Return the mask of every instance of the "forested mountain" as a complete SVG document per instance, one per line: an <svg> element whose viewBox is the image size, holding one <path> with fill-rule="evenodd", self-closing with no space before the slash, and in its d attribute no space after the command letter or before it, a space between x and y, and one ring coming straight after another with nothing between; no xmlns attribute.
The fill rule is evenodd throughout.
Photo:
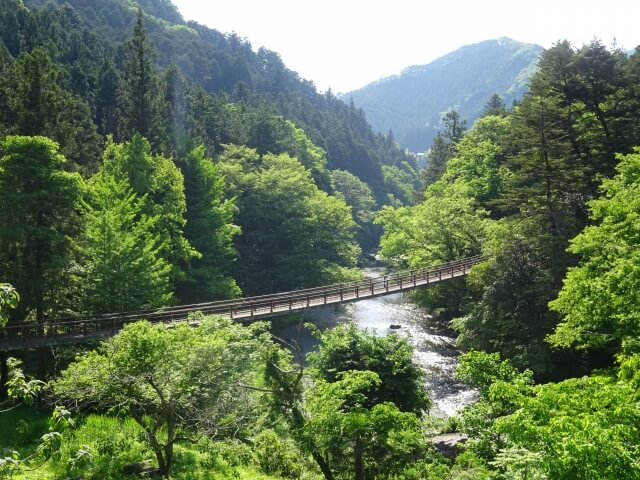
<svg viewBox="0 0 640 480"><path fill-rule="evenodd" d="M486 101L495 93L501 96L507 105L511 105L512 101L520 99L526 90L542 48L537 45L521 43L508 38L500 38L463 47L426 65L408 67L398 75L385 78L344 95L345 100L352 99L356 105L364 110L374 129L379 132L392 132L396 140L403 146L415 152L421 152L428 149L441 125L441 117L447 110L457 110L470 125L478 118Z"/></svg>
<svg viewBox="0 0 640 480"><path fill-rule="evenodd" d="M70 3L0 0L0 478L52 480L74 478L123 480L151 476L189 480L331 480L596 479L639 480L640 435L640 47L631 55L594 41L578 48L563 40L543 52L523 98L509 110L497 94L483 101L482 116L468 129L459 111L446 111L422 176L423 191L415 194L416 172L391 138L373 134L361 111L329 94L321 95L266 50L254 52L245 40L184 22L169 1L77 0ZM246 324L197 312L188 321L156 325L121 315L106 315L110 338L97 344L59 345L63 339L87 340L83 316L206 301L295 289L360 278L357 261L363 248L376 246L376 228L383 229L379 253L394 268L416 269L480 253L485 258L467 274L416 292L412 298L457 332L457 346L463 350L456 376L478 393L478 400L448 420L429 417L431 402L407 335L379 335L350 323L324 330L306 325L318 341L316 351L304 355L297 339L274 335L268 321ZM446 458L434 448L434 434L453 431L467 437L457 458ZM58 336L59 318L67 316L68 335Z"/></svg>
<svg viewBox="0 0 640 480"><path fill-rule="evenodd" d="M287 69L277 53L261 48L256 53L248 41L234 33L225 34L193 22L185 22L172 4L164 0L148 0L133 2L128 0L56 1L28 0L23 8L18 0L1 0L0 5L0 37L11 56L18 57L20 53L41 46L46 49L54 62L60 64L68 74L65 83L69 90L81 96L90 106L99 127L102 115L101 105L109 102L110 87L104 83L115 82L109 64L120 68L123 44L129 37L135 21L138 5L145 11L145 26L156 52L156 63L163 70L174 64L180 73L224 103L238 103L289 119L306 132L314 143L327 151L328 168L348 170L371 186L379 202L384 202L388 193L399 193L398 179L413 175L411 158L386 137L373 132L362 111L344 103L330 93L319 95L312 82L301 79L297 73ZM277 133L265 131L266 125L256 126L254 130L264 129L248 143L262 151L270 150ZM234 141L218 131L218 138L207 145L209 154L218 153L220 142ZM185 87L173 93L183 97Z"/></svg>

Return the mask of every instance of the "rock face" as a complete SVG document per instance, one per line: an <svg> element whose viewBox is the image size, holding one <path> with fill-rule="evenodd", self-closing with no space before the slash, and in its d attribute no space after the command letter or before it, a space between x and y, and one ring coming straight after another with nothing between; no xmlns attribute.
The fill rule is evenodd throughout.
<svg viewBox="0 0 640 480"><path fill-rule="evenodd" d="M457 110L470 127L480 114L488 99L495 93L501 96L508 108L526 92L528 82L535 69L538 57L544 49L537 45L518 42L509 38L501 38L465 46L426 65L411 66L402 71L400 75L385 78L354 91L344 94L343 98L348 102L353 99L355 105L365 111L367 118L375 130L385 134L391 129L396 140L402 146L414 152L424 152L429 148L437 131L441 129L441 116L450 109Z"/></svg>
<svg viewBox="0 0 640 480"><path fill-rule="evenodd" d="M444 456L448 458L454 458L461 453L463 444L468 438L465 434L459 433L446 433L448 434L443 434L433 437L432 442L435 448Z"/></svg>

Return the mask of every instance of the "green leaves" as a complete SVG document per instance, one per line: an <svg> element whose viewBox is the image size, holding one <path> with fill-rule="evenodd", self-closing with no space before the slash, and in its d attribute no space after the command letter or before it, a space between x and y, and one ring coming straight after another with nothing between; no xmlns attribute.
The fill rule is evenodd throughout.
<svg viewBox="0 0 640 480"><path fill-rule="evenodd" d="M91 194L84 206L85 232L78 242L81 265L78 275L82 311L89 313L105 313L166 306L172 299L170 284L171 266L160 256L160 252L168 248L155 233L158 217L150 217L142 213L146 202L146 196L136 197L126 180L119 180L103 170L90 181Z"/></svg>
<svg viewBox="0 0 640 480"><path fill-rule="evenodd" d="M253 294L289 290L355 278L357 274L353 269L360 251L354 240L356 225L351 216L351 209L340 199L329 195L318 188L313 181L311 173L295 159L285 154L260 156L255 150L228 145L219 161L220 172L224 175L229 187L227 198L236 198L236 204L239 210L237 221L243 232L236 240L239 261L233 270L245 294Z"/></svg>
<svg viewBox="0 0 640 480"><path fill-rule="evenodd" d="M565 347L572 346L583 349L607 348L617 352L632 353L637 351L637 338L640 334L640 325L638 321L640 309L636 293L640 285L640 256L638 250L640 207L640 149L636 153L619 157L618 173L613 179L603 182L602 189L605 196L591 202L592 219L596 224L588 227L571 241L569 250L581 258L581 264L569 271L557 299L550 303L550 307L563 315L563 320L549 339L552 344Z"/></svg>
<svg viewBox="0 0 640 480"><path fill-rule="evenodd" d="M430 406L430 401L424 388L424 374L412 359L412 349L406 340L396 335L377 337L370 332L362 331L352 325L343 325L324 332L317 352L309 354L308 358L316 378L329 382L335 382L340 379L344 372L357 371L375 373L376 381L371 383L365 400L360 403L368 408L379 402L392 402L402 411L413 412L420 417Z"/></svg>
<svg viewBox="0 0 640 480"><path fill-rule="evenodd" d="M0 283L0 328L7 324L8 317L7 312L11 309L16 308L18 304L20 298L18 292L10 284L6 283Z"/></svg>
<svg viewBox="0 0 640 480"><path fill-rule="evenodd" d="M143 322L127 325L118 335L103 343L99 350L91 352L72 363L53 384L53 391L63 403L74 409L92 408L132 416L145 432L149 446L156 455L160 469L166 474L171 467L174 442L182 435L205 435L216 438L240 434L256 413L257 397L249 387L255 383L258 370L256 363L271 343L263 334L263 325L246 328L223 319L207 319L201 316L196 319L197 328L182 324L170 329Z"/></svg>
<svg viewBox="0 0 640 480"><path fill-rule="evenodd" d="M71 238L77 234L79 229L78 205L84 186L80 176L62 171L66 159L58 153L58 144L44 137L8 136L0 144L1 155L0 160L0 278L9 281L20 293L22 299L14 314L22 319L27 311L36 311L36 316L40 321L46 312L59 311L58 303L65 289L69 273L69 257L71 249Z"/></svg>

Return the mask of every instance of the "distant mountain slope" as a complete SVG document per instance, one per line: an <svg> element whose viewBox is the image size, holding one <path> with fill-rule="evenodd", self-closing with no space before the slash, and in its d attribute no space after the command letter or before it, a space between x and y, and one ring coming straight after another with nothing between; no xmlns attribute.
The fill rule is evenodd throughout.
<svg viewBox="0 0 640 480"><path fill-rule="evenodd" d="M344 95L345 100L353 99L356 106L363 109L375 130L386 133L391 128L396 140L403 146L417 152L428 149L439 126L441 115L451 108L457 109L470 125L477 118L488 98L494 93L501 95L508 107L516 99L520 98L526 90L527 82L534 70L537 59L543 48L537 45L521 43L508 38L500 38L463 47L426 65L408 67L399 75L386 78Z"/></svg>

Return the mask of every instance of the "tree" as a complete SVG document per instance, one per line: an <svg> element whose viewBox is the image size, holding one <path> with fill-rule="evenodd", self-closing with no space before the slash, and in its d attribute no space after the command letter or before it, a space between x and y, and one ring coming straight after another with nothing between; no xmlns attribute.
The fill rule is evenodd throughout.
<svg viewBox="0 0 640 480"><path fill-rule="evenodd" d="M170 158L152 154L149 142L136 133L131 141L119 144L109 141L104 152L104 171L118 180L123 180L129 183L135 194L140 197L145 197L144 205L141 213L150 218L159 217L154 224L154 234L159 237L160 255L172 268L172 280L174 284L184 278L184 267L192 258L198 258L200 254L192 247L184 236L185 218L187 208L184 188L184 178L179 169Z"/></svg>
<svg viewBox="0 0 640 480"><path fill-rule="evenodd" d="M290 352L274 346L266 356L266 388L271 391L273 406L288 422L293 437L303 451L311 455L327 480L342 478L403 478L410 463L412 468L421 462L430 463L418 417L429 405L423 382L423 374L412 362L412 351L406 340L396 336L380 338L352 327L343 326L323 333L320 337L321 346L317 354L309 355L310 369L304 370L301 356L297 359L300 363L295 366Z"/></svg>
<svg viewBox="0 0 640 480"><path fill-rule="evenodd" d="M148 139L156 149L160 146L160 120L161 106L159 82L155 66L155 51L147 37L144 25L142 8L139 8L136 22L131 39L125 46L125 56L122 80L120 84L119 97L120 120L119 131L119 139L127 140L138 134Z"/></svg>
<svg viewBox="0 0 640 480"><path fill-rule="evenodd" d="M194 259L185 267L186 279L178 285L178 295L182 302L192 303L237 297L240 293L240 289L230 274L232 264L236 259L236 253L233 242L235 236L240 233L240 228L233 223L237 210L234 199L225 199L225 182L218 166L205 156L204 147L200 146L193 149L181 164L185 180L185 195L187 204L185 234L186 239L201 254L201 258Z"/></svg>
<svg viewBox="0 0 640 480"><path fill-rule="evenodd" d="M120 80L118 72L110 59L106 59L103 64L98 75L98 89L96 101L96 123L101 134L106 135L117 135L118 129L118 113L117 109L118 101L118 93L120 86Z"/></svg>
<svg viewBox="0 0 640 480"><path fill-rule="evenodd" d="M319 335L320 342L317 352L313 352L308 355L308 360L315 379L331 383L336 382L344 372L359 371L373 372L378 378L369 386L367 396L361 402L367 409L378 403L391 402L401 411L410 412L420 416L430 408L430 401L424 386L424 373L412 360L412 348L405 339L396 335L378 337L369 332L360 330L354 325L341 325Z"/></svg>
<svg viewBox="0 0 640 480"><path fill-rule="evenodd" d="M9 283L0 283L0 328L4 327L7 323L8 319L8 311L16 307L19 301L19 295L15 289ZM9 371L6 352L0 352L0 401L4 400L7 395L6 383L9 378Z"/></svg>
<svg viewBox="0 0 640 480"><path fill-rule="evenodd" d="M8 110L0 113L6 115L5 121L13 134L34 136L38 135L53 138L60 146L61 153L74 163L67 164L67 169L93 170L94 163L99 157L101 139L97 132L91 116L91 111L87 103L77 96L72 94L63 88L63 70L52 61L44 50L38 48L29 53L23 53L13 64L7 86Z"/></svg>
<svg viewBox="0 0 640 480"><path fill-rule="evenodd" d="M194 441L199 435L215 439L241 435L250 420L254 418L257 406L255 396L248 387L255 383L256 362L270 342L261 323L245 328L226 319L197 317L198 327L193 327L183 323L171 329L142 322L128 325L114 337L102 343L98 349L76 359L52 385L57 400L75 411L107 411L130 415L145 432L144 439L156 456L159 473L168 476L173 463L174 444L181 441Z"/></svg>
<svg viewBox="0 0 640 480"><path fill-rule="evenodd" d="M159 219L142 214L147 197L136 197L126 180L119 180L102 170L89 181L88 199L84 204L85 231L78 241L81 268L78 276L82 311L89 314L119 312L165 306L171 303L170 275L171 267L160 255L160 251L167 248L161 245L162 238L155 235L155 227Z"/></svg>
<svg viewBox="0 0 640 480"><path fill-rule="evenodd" d="M8 310L15 308L18 304L20 298L18 292L10 284L6 283L0 283L0 327L4 327L8 320Z"/></svg>
<svg viewBox="0 0 640 480"><path fill-rule="evenodd" d="M342 197L347 205L351 206L352 210L352 215L359 227L358 235L359 245L365 250L374 249L378 244L380 232L373 224L374 213L376 209L376 202L370 187L356 176L345 170L334 170L330 172L332 185L337 195Z"/></svg>
<svg viewBox="0 0 640 480"><path fill-rule="evenodd" d="M492 467L495 473L515 479L578 478L619 478L627 480L638 480L636 449L640 438L636 425L640 417L637 405L637 389L622 371L619 376L604 373L540 385L533 385L531 372L519 372L507 361L500 361L499 355L491 355L481 352L473 352L462 356L458 372L463 381L480 388L481 400L462 411L461 428L470 437L466 444L467 451L474 452ZM637 358L622 365L624 369L637 367Z"/></svg>
<svg viewBox="0 0 640 480"><path fill-rule="evenodd" d="M235 197L239 211L237 222L243 233L235 239L239 260L234 267L234 275L245 294L268 293L320 285L329 282L356 278L357 274L353 269L360 251L354 240L355 223L352 218L350 209L343 201L320 190L314 183L310 172L295 159L285 154L260 156L255 150L227 145L219 161L220 169L228 184L227 198Z"/></svg>
<svg viewBox="0 0 640 480"><path fill-rule="evenodd" d="M21 294L21 303L11 316L11 320L25 319L31 311L42 328L47 315L56 312L62 289L67 282L72 239L77 235L79 228L78 204L84 187L81 177L77 174L64 172L62 168L66 160L58 151L58 144L44 137L8 136L0 144L1 155L0 160L0 276L10 281Z"/></svg>
<svg viewBox="0 0 640 480"><path fill-rule="evenodd" d="M505 103L503 99L495 92L486 102L481 115L482 117L487 116L505 116L507 112Z"/></svg>
<svg viewBox="0 0 640 480"><path fill-rule="evenodd" d="M636 266L639 262L636 239L639 232L636 219L640 208L638 193L640 189L640 149L636 149L636 153L618 157L620 161L615 178L602 182L603 197L590 202L592 225L587 227L570 242L569 251L581 257L579 265L569 270L557 298L550 303L551 308L562 315L563 319L549 339L553 345L583 349L607 349L615 353L637 353L640 349L638 343L640 332L639 314L640 306L635 292L640 282Z"/></svg>
<svg viewBox="0 0 640 480"><path fill-rule="evenodd" d="M466 121L461 118L459 113L455 110L451 110L443 116L444 129L436 134L429 152L429 162L421 174L421 178L423 185L427 186L438 180L444 174L448 160L454 155L457 142L461 139L466 128Z"/></svg>

